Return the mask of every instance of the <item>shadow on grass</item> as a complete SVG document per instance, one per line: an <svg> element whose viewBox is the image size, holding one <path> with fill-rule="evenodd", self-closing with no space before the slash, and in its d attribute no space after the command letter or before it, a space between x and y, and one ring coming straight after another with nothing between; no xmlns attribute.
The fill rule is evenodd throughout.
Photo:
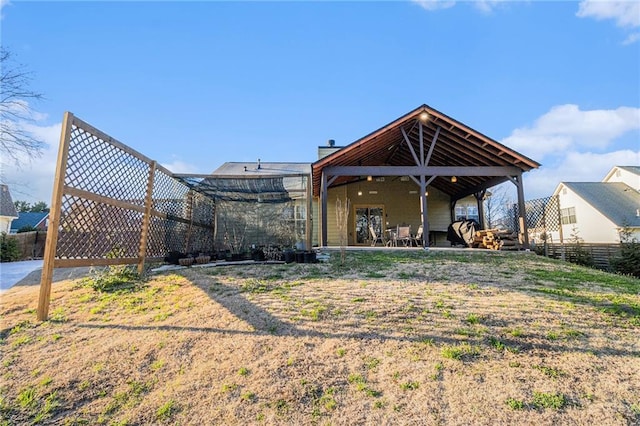
<svg viewBox="0 0 640 426"><path fill-rule="evenodd" d="M488 348L493 346L490 335L480 336L475 339L461 338L452 333L429 333L429 325L424 322L415 325L419 328L410 334L405 334L398 330L394 333L386 333L379 329L363 329L360 323L332 323L330 329L320 331L297 325L290 321L278 317L247 298L248 294L274 293L281 290L282 286L275 283L267 283L246 287L236 287L217 283L213 284L196 276L189 278L191 282L234 316L250 326L250 330L209 327L170 325L159 325L95 324L78 324L79 328L108 329L134 331L167 331L212 333L226 335L291 337L310 337L328 339L353 339L385 342L390 341L421 343L440 345L478 344ZM582 336L569 339L550 340L545 336L528 333L527 339L500 338L504 344L520 353L543 350L553 353L572 352L579 352L600 355L630 356L635 357L640 356L640 351L605 348L594 349L586 345L577 344ZM505 328L512 324L502 321L496 327ZM312 321L303 324L320 324ZM393 326L402 326L397 323Z"/></svg>

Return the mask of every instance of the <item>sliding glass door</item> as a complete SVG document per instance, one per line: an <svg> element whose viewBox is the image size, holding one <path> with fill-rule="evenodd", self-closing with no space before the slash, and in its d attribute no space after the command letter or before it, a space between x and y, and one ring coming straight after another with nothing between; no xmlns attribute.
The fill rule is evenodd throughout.
<svg viewBox="0 0 640 426"><path fill-rule="evenodd" d="M384 210L383 206L355 206L355 245L371 245L372 239L372 235L370 231L370 226L374 231L379 238L384 230L383 222L384 216Z"/></svg>

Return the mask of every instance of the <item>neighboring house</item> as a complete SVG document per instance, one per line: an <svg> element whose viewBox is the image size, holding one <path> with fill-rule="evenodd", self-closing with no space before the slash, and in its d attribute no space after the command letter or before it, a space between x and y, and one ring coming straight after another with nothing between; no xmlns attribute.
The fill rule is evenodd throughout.
<svg viewBox="0 0 640 426"><path fill-rule="evenodd" d="M640 166L615 166L605 177L602 182L561 182L554 192L559 198L562 233L556 232L551 233L552 242L567 242L574 236L587 243L620 243L620 232L623 227L629 229L634 237L640 239Z"/></svg>
<svg viewBox="0 0 640 426"><path fill-rule="evenodd" d="M15 208L8 186L4 184L0 184L0 232L9 233L11 228L12 221L18 218L18 214Z"/></svg>
<svg viewBox="0 0 640 426"><path fill-rule="evenodd" d="M40 231L46 231L48 223L49 213L47 212L18 212L18 218L13 220L11 227L11 233L14 234L24 227L30 227Z"/></svg>
<svg viewBox="0 0 640 426"><path fill-rule="evenodd" d="M640 166L614 166L610 172L606 175L602 182L608 183L615 182L622 182L626 184L637 191L640 191Z"/></svg>

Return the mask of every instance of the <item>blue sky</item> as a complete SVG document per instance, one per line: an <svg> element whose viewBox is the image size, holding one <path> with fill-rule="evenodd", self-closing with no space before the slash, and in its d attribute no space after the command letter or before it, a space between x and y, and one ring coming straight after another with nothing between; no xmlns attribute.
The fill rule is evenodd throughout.
<svg viewBox="0 0 640 426"><path fill-rule="evenodd" d="M33 72L32 88L45 94L46 100L32 105L34 121L21 124L49 144L42 157L18 166L3 163L2 178L11 184L15 199L50 201L62 113L67 110L176 172L209 173L226 161L315 161L317 146L331 139L344 146L425 103L539 161L543 167L525 176L525 192L527 199L550 195L559 181L600 181L613 165L640 165L640 2L634 1L527 1L254 2L33 2L0 0L2 44Z"/></svg>

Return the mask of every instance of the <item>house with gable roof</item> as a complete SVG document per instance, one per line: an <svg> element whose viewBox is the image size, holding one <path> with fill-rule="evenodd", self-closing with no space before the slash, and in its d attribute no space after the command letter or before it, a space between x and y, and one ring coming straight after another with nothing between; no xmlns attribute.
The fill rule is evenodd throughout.
<svg viewBox="0 0 640 426"><path fill-rule="evenodd" d="M12 199L8 186L4 184L0 184L0 232L9 233L11 228L11 224L13 220L18 218L18 214Z"/></svg>
<svg viewBox="0 0 640 426"><path fill-rule="evenodd" d="M553 193L559 198L562 233L558 232L551 233L552 241L557 242L568 241L571 235L575 235L582 241L589 243L620 243L620 231L624 228L628 229L633 237L640 240L640 166L614 166L601 182L561 182Z"/></svg>
<svg viewBox="0 0 640 426"><path fill-rule="evenodd" d="M46 231L47 229L49 214L49 212L18 212L18 218L13 220L11 224L10 233L13 234L17 233L20 229L28 227L34 230L42 231Z"/></svg>

